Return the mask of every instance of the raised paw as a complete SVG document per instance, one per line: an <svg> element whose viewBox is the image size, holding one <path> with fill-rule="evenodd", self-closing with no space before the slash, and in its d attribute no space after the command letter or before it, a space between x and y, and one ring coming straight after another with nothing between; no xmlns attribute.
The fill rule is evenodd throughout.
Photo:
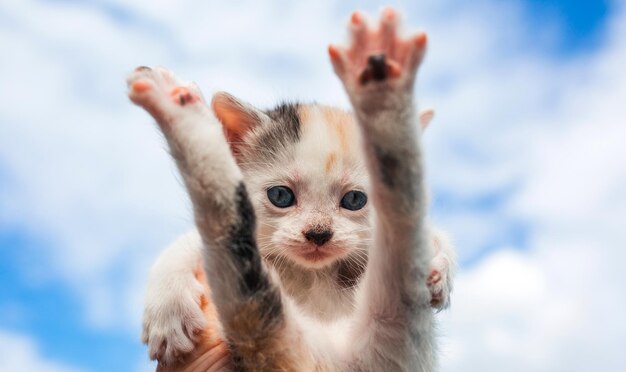
<svg viewBox="0 0 626 372"><path fill-rule="evenodd" d="M419 33L407 38L398 36L399 14L393 9L388 7L383 10L377 27L371 27L360 12L353 13L349 22L350 44L347 48L334 45L329 46L329 54L335 71L346 87L349 92L357 91L378 82L389 81L406 82L406 86L412 86L414 79L415 73L424 55L426 43L426 37L425 33Z"/></svg>
<svg viewBox="0 0 626 372"><path fill-rule="evenodd" d="M206 290L193 275L183 279L177 277L177 283L170 283L167 288L156 288L148 291L143 321L142 341L148 345L150 358L158 361L163 366L173 365L183 362L187 354L193 351L196 344L200 339L207 326L207 321L203 312L208 305L209 296Z"/></svg>
<svg viewBox="0 0 626 372"><path fill-rule="evenodd" d="M195 83L184 83L180 81L169 71L161 67L153 68L142 66L135 69L130 75L127 80L129 98L136 104L144 108L156 119L160 126L171 124L171 118L180 114L180 110L184 107L188 109L198 103L204 104L204 100L200 91Z"/></svg>

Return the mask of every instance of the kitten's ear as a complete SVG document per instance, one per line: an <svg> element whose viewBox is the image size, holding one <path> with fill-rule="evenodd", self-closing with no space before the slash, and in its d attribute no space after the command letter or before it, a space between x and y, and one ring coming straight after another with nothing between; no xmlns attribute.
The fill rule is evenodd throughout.
<svg viewBox="0 0 626 372"><path fill-rule="evenodd" d="M248 104L239 100L230 94L223 92L216 92L212 99L212 107L215 114L223 126L224 132L233 152L241 144L243 139L247 133L261 123L265 114Z"/></svg>
<svg viewBox="0 0 626 372"><path fill-rule="evenodd" d="M428 127L433 118L435 113L434 109L430 108L428 108L421 111L420 110L419 116L419 120L420 126L423 132L427 127Z"/></svg>

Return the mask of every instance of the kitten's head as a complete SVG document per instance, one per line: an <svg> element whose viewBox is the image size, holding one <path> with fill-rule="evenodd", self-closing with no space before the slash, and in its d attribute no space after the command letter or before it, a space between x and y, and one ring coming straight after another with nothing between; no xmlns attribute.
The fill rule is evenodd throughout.
<svg viewBox="0 0 626 372"><path fill-rule="evenodd" d="M323 268L342 261L362 270L367 260L367 250L370 245L370 217L373 212L369 198L369 179L358 127L352 114L337 108L314 104L281 104L271 110L261 111L225 93L217 93L212 100L213 110L223 125L225 134L235 157L245 176L246 184L257 214L257 238L262 255L279 265L285 259L309 269ZM420 115L420 125L424 130L435 113L431 110L425 110Z"/></svg>
<svg viewBox="0 0 626 372"><path fill-rule="evenodd" d="M369 183L360 141L360 133L351 114L342 110L320 105L282 104L271 110L261 111L224 93L217 93L212 100L213 110L222 123L235 157L245 176L246 184L257 214L258 242L262 254L280 265L281 260L287 260L307 268L322 268L343 260L352 260L363 265L366 260L370 236L370 203L368 199Z"/></svg>

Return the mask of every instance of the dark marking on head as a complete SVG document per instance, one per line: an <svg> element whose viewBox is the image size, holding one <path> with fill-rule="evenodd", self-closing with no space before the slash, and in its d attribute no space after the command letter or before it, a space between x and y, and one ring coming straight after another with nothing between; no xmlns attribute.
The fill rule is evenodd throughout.
<svg viewBox="0 0 626 372"><path fill-rule="evenodd" d="M255 145L256 156L260 153L265 157L270 159L287 147L300 141L301 133L301 121L298 113L299 103L289 103L283 102L272 109L264 112L271 120L271 122L261 126L255 131L251 141Z"/></svg>
<svg viewBox="0 0 626 372"><path fill-rule="evenodd" d="M139 66L135 68L135 71L151 71L151 68L147 66Z"/></svg>
<svg viewBox="0 0 626 372"><path fill-rule="evenodd" d="M297 103L281 102L276 106L272 109L264 111L272 120L286 125L286 126L291 129L290 135L291 133L296 141L299 139L300 131L300 119L298 113L298 109L300 105Z"/></svg>
<svg viewBox="0 0 626 372"><path fill-rule="evenodd" d="M382 183L392 189L396 186L398 178L404 176L408 176L399 174L401 166L400 161L394 154L387 151L383 149L378 146L373 146L374 153L378 162L379 177Z"/></svg>
<svg viewBox="0 0 626 372"><path fill-rule="evenodd" d="M372 80L377 81L382 81L386 79L389 75L389 66L386 61L386 57L385 54L378 54L376 55L372 55L368 58L367 62L367 66L364 71L360 74L359 82L363 85L367 83Z"/></svg>

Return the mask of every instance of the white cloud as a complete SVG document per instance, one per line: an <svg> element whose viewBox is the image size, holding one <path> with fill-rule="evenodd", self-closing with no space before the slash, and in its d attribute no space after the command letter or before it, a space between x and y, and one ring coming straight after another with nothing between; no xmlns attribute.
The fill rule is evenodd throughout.
<svg viewBox="0 0 626 372"><path fill-rule="evenodd" d="M444 317L443 371L501 370L514 371L556 371L623 370L626 366L618 345L626 343L626 325L623 314L625 308L623 263L626 240L622 232L626 214L626 196L623 191L626 186L626 149L623 145L626 129L623 124L626 113L626 79L620 70L626 63L626 33L624 28L626 13L621 10L612 21L606 45L595 55L584 55L560 65L544 64L549 88L557 81L551 101L538 117L513 118L512 122L527 129L512 144L517 146L496 155L514 163L522 181L517 194L505 207L506 214L518 216L532 222L533 227L527 251L498 251L459 276L452 311ZM545 87L544 75L528 75L525 83L540 91ZM516 110L496 108L497 112L515 115ZM498 123L501 131L511 124ZM493 85L494 94L500 94L497 85ZM522 105L518 110L525 111L529 106Z"/></svg>
<svg viewBox="0 0 626 372"><path fill-rule="evenodd" d="M0 350L2 350L2 358L0 358L0 370L4 371L25 372L29 371L46 372L66 372L79 371L76 368L49 360L41 355L35 342L30 338L24 335L0 331Z"/></svg>

